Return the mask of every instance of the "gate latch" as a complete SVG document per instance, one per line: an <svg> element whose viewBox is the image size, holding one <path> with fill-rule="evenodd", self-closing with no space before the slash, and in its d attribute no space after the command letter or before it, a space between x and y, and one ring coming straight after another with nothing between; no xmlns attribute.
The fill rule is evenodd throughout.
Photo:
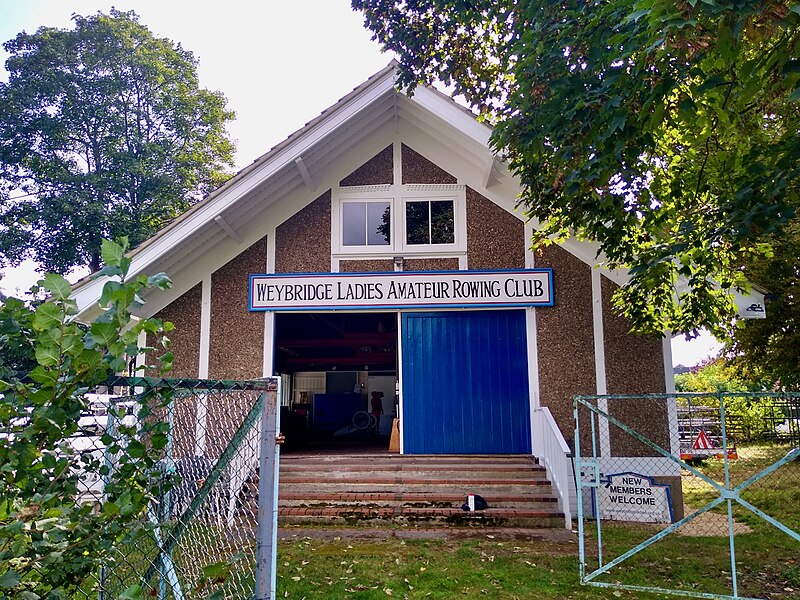
<svg viewBox="0 0 800 600"><path fill-rule="evenodd" d="M590 460L578 460L579 475L580 473L579 479L581 487L593 487L595 488L600 487L600 478L601 480L600 467L598 461Z"/></svg>

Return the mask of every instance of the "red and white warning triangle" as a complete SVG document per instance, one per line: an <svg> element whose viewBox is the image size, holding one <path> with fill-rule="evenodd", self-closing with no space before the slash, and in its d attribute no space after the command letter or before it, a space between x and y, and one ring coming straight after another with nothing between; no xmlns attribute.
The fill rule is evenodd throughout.
<svg viewBox="0 0 800 600"><path fill-rule="evenodd" d="M709 437L704 430L700 430L699 434L695 440L692 445L692 450L699 450L712 449L713 445Z"/></svg>

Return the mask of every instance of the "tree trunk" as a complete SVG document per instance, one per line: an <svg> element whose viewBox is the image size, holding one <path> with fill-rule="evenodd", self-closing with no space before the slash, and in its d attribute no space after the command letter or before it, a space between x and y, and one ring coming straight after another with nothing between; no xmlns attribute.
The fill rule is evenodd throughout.
<svg viewBox="0 0 800 600"><path fill-rule="evenodd" d="M101 257L99 253L94 253L94 251L91 255L89 265L90 271L93 273L100 270L102 265L101 262Z"/></svg>

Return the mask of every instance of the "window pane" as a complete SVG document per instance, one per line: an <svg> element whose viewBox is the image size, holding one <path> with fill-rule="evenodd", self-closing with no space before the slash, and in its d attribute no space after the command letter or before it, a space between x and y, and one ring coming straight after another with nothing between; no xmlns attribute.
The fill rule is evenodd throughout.
<svg viewBox="0 0 800 600"><path fill-rule="evenodd" d="M367 205L367 245L389 245L391 229L390 207L388 202L369 202Z"/></svg>
<svg viewBox="0 0 800 600"><path fill-rule="evenodd" d="M347 202L343 204L342 221L342 243L346 246L362 246L366 244L366 202Z"/></svg>
<svg viewBox="0 0 800 600"><path fill-rule="evenodd" d="M422 244L426 245L430 243L429 228L429 204L426 200L425 202L406 202L406 232L407 244Z"/></svg>
<svg viewBox="0 0 800 600"><path fill-rule="evenodd" d="M453 201L433 201L431 204L431 244L451 244L455 242L454 233L454 220Z"/></svg>

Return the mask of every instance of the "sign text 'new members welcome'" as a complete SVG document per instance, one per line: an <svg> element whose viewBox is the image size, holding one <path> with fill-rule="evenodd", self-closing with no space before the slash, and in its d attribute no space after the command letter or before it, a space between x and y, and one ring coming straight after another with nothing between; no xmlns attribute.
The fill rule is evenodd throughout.
<svg viewBox="0 0 800 600"><path fill-rule="evenodd" d="M553 306L552 269L527 269L510 271L472 271L361 273L250 275L249 306L251 311L296 310L343 310L389 308L437 308L460 307L535 306Z"/></svg>

